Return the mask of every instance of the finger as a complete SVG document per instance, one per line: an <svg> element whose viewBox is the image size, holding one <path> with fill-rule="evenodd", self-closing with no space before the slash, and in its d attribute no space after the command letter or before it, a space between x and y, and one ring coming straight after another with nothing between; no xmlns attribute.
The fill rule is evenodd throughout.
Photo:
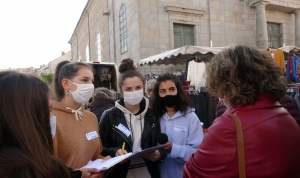
<svg viewBox="0 0 300 178"><path fill-rule="evenodd" d="M103 158L102 161L103 162L108 160L112 158L109 156L107 156Z"/></svg>
<svg viewBox="0 0 300 178"><path fill-rule="evenodd" d="M100 172L98 173L89 175L89 178L102 178L104 173L105 172Z"/></svg>
<svg viewBox="0 0 300 178"><path fill-rule="evenodd" d="M100 171L100 170L96 168L92 168L91 172L95 173L99 173Z"/></svg>

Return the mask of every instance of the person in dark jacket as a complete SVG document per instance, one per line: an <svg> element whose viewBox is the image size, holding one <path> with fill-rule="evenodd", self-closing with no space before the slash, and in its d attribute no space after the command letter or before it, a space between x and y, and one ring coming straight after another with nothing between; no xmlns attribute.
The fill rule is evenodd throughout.
<svg viewBox="0 0 300 178"><path fill-rule="evenodd" d="M113 99L113 95L111 91L106 88L102 87L95 89L94 93L92 97L93 101L90 105L90 111L94 113L97 117L99 123L102 114L104 111L113 107L114 107L115 103L115 100Z"/></svg>
<svg viewBox="0 0 300 178"><path fill-rule="evenodd" d="M148 98L144 97L144 91L145 81L142 74L137 71L131 59L124 59L119 66L119 70L120 74L118 83L121 95L124 99L117 101L112 109L104 111L99 124L99 130L103 146L102 154L106 156L109 155L112 157L119 156L131 152L139 151L150 147L157 146L155 138L157 136L161 133L159 120L149 107L149 102ZM161 150L157 150L152 153L147 154L116 165L107 177L116 178L124 178L128 177L133 178L160 178L158 163L166 157L166 153ZM123 154L121 148L124 142L125 144L125 151Z"/></svg>
<svg viewBox="0 0 300 178"><path fill-rule="evenodd" d="M281 98L278 102L287 110L296 121L300 128L300 117L299 113L296 108L296 107L292 101L289 97L290 96L286 95L285 96ZM217 106L216 109L216 118L220 117L227 109L226 105L222 102L220 101Z"/></svg>

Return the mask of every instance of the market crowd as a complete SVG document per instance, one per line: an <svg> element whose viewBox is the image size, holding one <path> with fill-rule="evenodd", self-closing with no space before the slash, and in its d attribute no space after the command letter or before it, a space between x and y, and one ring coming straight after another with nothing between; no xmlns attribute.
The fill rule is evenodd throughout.
<svg viewBox="0 0 300 178"><path fill-rule="evenodd" d="M97 178L184 178L269 177L300 177L300 141L299 114L294 103L286 99L287 83L281 69L276 65L269 55L257 49L247 46L239 45L223 50L205 64L206 87L209 94L219 99L215 120L210 127L204 129L203 124L195 112L195 105L186 94L178 77L170 73L161 74L156 80L145 81L143 74L137 70L132 59L124 59L119 66L119 75L117 83L122 98L117 100L114 92L106 88L93 88L94 73L90 65L84 63L64 61L57 65L51 88L38 77L13 71L0 72L0 177L9 178L69 178L85 177ZM122 162L103 172L95 168L82 168L89 163L97 159L108 161L112 158L156 146L166 144L162 148ZM91 103L86 108L84 104L91 99Z"/></svg>

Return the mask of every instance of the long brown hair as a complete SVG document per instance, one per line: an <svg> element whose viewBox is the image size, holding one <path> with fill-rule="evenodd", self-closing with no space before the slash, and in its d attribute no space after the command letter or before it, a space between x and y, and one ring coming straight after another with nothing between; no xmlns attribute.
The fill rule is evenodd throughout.
<svg viewBox="0 0 300 178"><path fill-rule="evenodd" d="M128 78L136 77L140 78L143 83L143 86L145 86L145 81L143 75L137 69L134 64L133 60L129 58L122 60L120 65L119 66L119 73L120 73L118 81L118 86L119 84L120 89L122 89L123 82Z"/></svg>
<svg viewBox="0 0 300 178"><path fill-rule="evenodd" d="M166 73L159 76L154 87L151 97L150 105L153 110L159 117L163 115L166 111L166 109L164 105L160 102L159 97L160 99L159 92L159 87L161 83L169 80L173 82L174 82L175 85L177 89L177 92L178 100L175 105L175 110L184 113L186 113L189 107L194 107L194 105L184 92L183 88L178 77L170 73Z"/></svg>
<svg viewBox="0 0 300 178"><path fill-rule="evenodd" d="M54 91L54 99L60 102L65 95L65 92L63 87L62 85L62 81L63 79L67 79L72 80L75 76L79 75L77 74L79 70L80 69L85 67L93 71L92 67L90 65L80 62L74 62L72 63L68 61L63 61L58 64L57 63L56 69L54 75L54 79L52 82L53 87Z"/></svg>
<svg viewBox="0 0 300 178"><path fill-rule="evenodd" d="M49 118L50 116L50 111L48 99L49 95L49 89L46 83L34 76L11 71L10 72L0 73L0 158L0 173L1 177L20 177L24 178L35 177L69 177L66 167L54 158L53 151L51 131Z"/></svg>

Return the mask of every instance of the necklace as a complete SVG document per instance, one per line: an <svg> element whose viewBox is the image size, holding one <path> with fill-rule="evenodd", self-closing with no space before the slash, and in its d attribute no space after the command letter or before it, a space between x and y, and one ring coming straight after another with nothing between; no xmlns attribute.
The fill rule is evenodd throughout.
<svg viewBox="0 0 300 178"><path fill-rule="evenodd" d="M133 130L131 120L131 113L130 115L130 125L129 123L130 127L131 134L132 146L134 141L134 137ZM143 134L142 119L140 115L140 123L141 133L140 146L142 149L142 142Z"/></svg>

